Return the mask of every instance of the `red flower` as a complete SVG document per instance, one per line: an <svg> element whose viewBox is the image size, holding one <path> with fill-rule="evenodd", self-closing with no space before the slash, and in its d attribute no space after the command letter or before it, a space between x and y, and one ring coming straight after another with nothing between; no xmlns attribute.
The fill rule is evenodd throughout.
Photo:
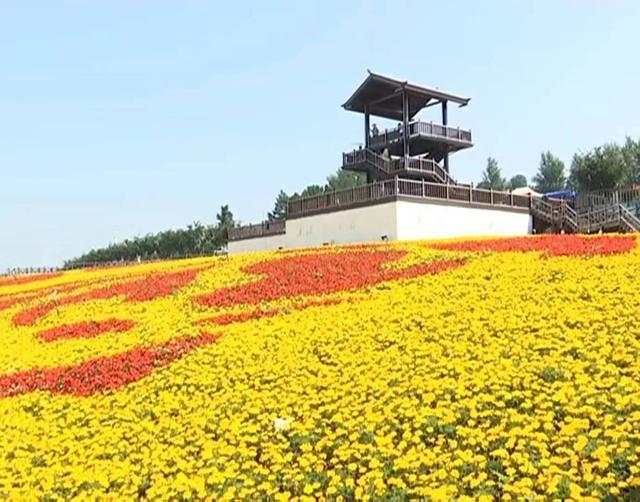
<svg viewBox="0 0 640 502"><path fill-rule="evenodd" d="M130 330L136 323L131 320L109 319L101 321L90 321L68 324L42 331L36 336L45 341L50 342L62 339L87 338L92 338L108 332L121 333Z"/></svg>
<svg viewBox="0 0 640 502"><path fill-rule="evenodd" d="M203 332L200 336L179 338L145 347L140 347L115 355L99 357L76 365L52 368L36 368L11 374L0 376L0 397L13 396L38 390L47 390L55 394L72 394L78 396L88 396L95 393L119 388L149 375L152 371L167 365L200 347L215 343L220 335Z"/></svg>
<svg viewBox="0 0 640 502"><path fill-rule="evenodd" d="M211 307L230 306L241 304L253 304L301 295L317 295L357 289L386 281L404 278L411 278L427 274L434 274L460 266L465 262L461 259L443 260L413 266L401 269L384 269L383 265L399 260L405 256L408 252L395 250L355 250L345 252L291 256L259 263L245 268L245 273L262 275L260 279L250 283L218 290L195 298L198 303Z"/></svg>
<svg viewBox="0 0 640 502"><path fill-rule="evenodd" d="M13 321L16 326L26 326L33 325L40 318L44 316L59 306L81 303L89 300L106 299L124 295L128 301L145 301L167 296L180 289L193 281L204 268L194 268L175 272L156 272L135 280L116 284L91 290L87 292L65 297L22 310L15 315Z"/></svg>
<svg viewBox="0 0 640 502"><path fill-rule="evenodd" d="M18 276L11 276L4 278L0 278L0 286L11 286L24 284L59 277L64 274L61 272L56 272L54 273L47 273L37 274Z"/></svg>
<svg viewBox="0 0 640 502"><path fill-rule="evenodd" d="M636 243L635 237L629 236L607 236L589 237L578 235L569 234L565 235L541 235L537 236L451 242L429 244L429 247L445 250L468 252L541 252L548 256L585 256L615 254L628 252L634 248Z"/></svg>

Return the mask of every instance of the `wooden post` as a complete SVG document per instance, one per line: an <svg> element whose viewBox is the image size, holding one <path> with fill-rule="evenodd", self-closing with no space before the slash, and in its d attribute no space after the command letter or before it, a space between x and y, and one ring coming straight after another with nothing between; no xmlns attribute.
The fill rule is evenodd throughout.
<svg viewBox="0 0 640 502"><path fill-rule="evenodd" d="M473 201L473 183L471 183L469 189L469 202L472 203Z"/></svg>
<svg viewBox="0 0 640 502"><path fill-rule="evenodd" d="M395 194L396 196L399 195L399 180L397 174L395 177Z"/></svg>
<svg viewBox="0 0 640 502"><path fill-rule="evenodd" d="M510 206L513 206L513 192L510 192Z"/></svg>
<svg viewBox="0 0 640 502"><path fill-rule="evenodd" d="M494 202L493 192L493 190L491 187L490 189L490 202L492 206Z"/></svg>
<svg viewBox="0 0 640 502"><path fill-rule="evenodd" d="M426 192L425 181L423 177L422 180L422 196L423 198L426 197Z"/></svg>
<svg viewBox="0 0 640 502"><path fill-rule="evenodd" d="M403 113L403 151L405 159L405 168L407 167L406 158L410 155L409 146L409 133L408 129L409 113L409 98L407 93L404 87L402 91Z"/></svg>
<svg viewBox="0 0 640 502"><path fill-rule="evenodd" d="M370 116L369 112L368 107L365 106L364 111L364 117L365 139L365 148L369 148L370 142Z"/></svg>
<svg viewBox="0 0 640 502"><path fill-rule="evenodd" d="M446 200L449 200L450 196L449 191L449 187L450 185L448 183L445 185L446 189Z"/></svg>

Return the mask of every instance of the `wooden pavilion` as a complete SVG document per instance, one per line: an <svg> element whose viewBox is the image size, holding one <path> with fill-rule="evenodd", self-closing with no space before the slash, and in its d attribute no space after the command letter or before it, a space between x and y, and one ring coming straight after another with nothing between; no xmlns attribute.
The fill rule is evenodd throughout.
<svg viewBox="0 0 640 502"><path fill-rule="evenodd" d="M366 172L368 182L384 180L397 176L447 184L455 184L449 172L449 154L472 146L471 131L448 125L448 103L454 103L462 107L467 105L471 99L405 81L396 79L369 71L368 76L343 106L347 110L364 114L365 142L362 148L343 154L342 169ZM422 109L440 105L442 116L442 124L417 120L416 116ZM397 127L381 131L371 128L371 116L398 121Z"/></svg>

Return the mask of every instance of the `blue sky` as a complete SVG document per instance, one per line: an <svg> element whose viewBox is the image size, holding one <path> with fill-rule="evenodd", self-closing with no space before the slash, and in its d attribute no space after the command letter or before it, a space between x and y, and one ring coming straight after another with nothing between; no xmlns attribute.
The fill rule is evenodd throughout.
<svg viewBox="0 0 640 502"><path fill-rule="evenodd" d="M549 149L569 164L573 153L609 141L622 141L626 135L640 137L639 1L372 2L363 1L275 2L127 1L0 2L0 271L12 266L55 265L90 248L132 236L185 225L193 221L212 222L220 205L227 202L242 222L260 221L267 213L278 190L296 191L311 183L320 183L340 166L341 153L362 139L362 118L339 107L365 77L367 68L472 97L469 107L450 111L450 124L472 128L475 148L452 156L451 171L461 181L477 181L489 155L497 158L505 174L534 175L541 151Z"/></svg>

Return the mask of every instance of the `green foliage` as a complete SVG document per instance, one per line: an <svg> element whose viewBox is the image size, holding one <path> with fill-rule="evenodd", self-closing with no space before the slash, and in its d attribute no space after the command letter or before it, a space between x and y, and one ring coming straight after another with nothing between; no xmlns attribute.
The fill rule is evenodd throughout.
<svg viewBox="0 0 640 502"><path fill-rule="evenodd" d="M640 184L640 140L634 141L628 136L625 143L622 148L622 153L626 168L626 184Z"/></svg>
<svg viewBox="0 0 640 502"><path fill-rule="evenodd" d="M275 201L273 210L268 213L268 217L269 221L280 221L285 220L287 211L287 204L290 197L281 189L277 196Z"/></svg>
<svg viewBox="0 0 640 502"><path fill-rule="evenodd" d="M575 154L571 165L569 181L570 186L580 191L590 191L604 189L614 189L624 185L629 178L629 169L625 162L625 158L622 147L614 143L609 143L598 147L588 152Z"/></svg>
<svg viewBox="0 0 640 502"><path fill-rule="evenodd" d="M186 256L213 254L226 244L228 229L235 225L232 213L227 205L223 205L216 217L217 225L204 225L199 222L195 222L183 229L171 230L125 240L121 242L111 244L104 248L94 249L78 257L69 260L64 263L64 268L71 268L83 263L106 263L120 261L129 261L153 259L165 259Z"/></svg>
<svg viewBox="0 0 640 502"><path fill-rule="evenodd" d="M217 222L216 231L218 240L222 242L226 243L228 239L228 229L234 226L233 214L230 210L228 205L222 205L220 211L216 216Z"/></svg>
<svg viewBox="0 0 640 502"><path fill-rule="evenodd" d="M347 189L366 184L366 176L362 173L351 172L340 169L335 173L327 177L327 183L323 186L315 184L309 185L300 193L296 192L290 195L282 190L279 192L274 203L274 207L272 211L268 213L268 217L269 221L280 221L286 219L287 204L289 200L319 195L339 190Z"/></svg>
<svg viewBox="0 0 640 502"><path fill-rule="evenodd" d="M545 382L550 383L564 379L564 372L560 368L550 367L545 367L539 374L540 378L542 378Z"/></svg>
<svg viewBox="0 0 640 502"><path fill-rule="evenodd" d="M478 188L498 190L499 191L505 190L507 184L505 179L502 175L502 173L496 159L489 157L487 160L487 166L483 173L482 181L478 184Z"/></svg>
<svg viewBox="0 0 640 502"><path fill-rule="evenodd" d="M366 177L364 173L343 170L339 170L335 173L327 177L327 183L325 187L325 191L333 191L347 189L366 184Z"/></svg>
<svg viewBox="0 0 640 502"><path fill-rule="evenodd" d="M565 189L566 185L565 164L557 157L548 151L541 154L540 162L537 174L533 177L534 186L536 191L543 193Z"/></svg>
<svg viewBox="0 0 640 502"><path fill-rule="evenodd" d="M302 197L308 197L312 196L319 195L325 192L325 190L323 186L317 185L309 185L304 189L300 195Z"/></svg>
<svg viewBox="0 0 640 502"><path fill-rule="evenodd" d="M507 189L509 190L513 190L517 188L526 187L528 184L527 177L521 174L516 174L508 181L507 185Z"/></svg>

